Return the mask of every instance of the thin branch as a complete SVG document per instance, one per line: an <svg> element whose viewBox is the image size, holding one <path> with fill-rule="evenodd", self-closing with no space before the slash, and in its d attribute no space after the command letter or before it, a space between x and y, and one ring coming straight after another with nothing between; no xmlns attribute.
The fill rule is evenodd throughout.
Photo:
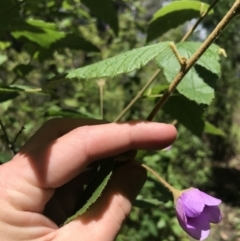
<svg viewBox="0 0 240 241"><path fill-rule="evenodd" d="M23 125L16 135L12 143L12 145L13 147L16 142L18 138L21 134L25 128Z"/></svg>
<svg viewBox="0 0 240 241"><path fill-rule="evenodd" d="M220 0L214 0L212 3L205 12L201 14L201 15L193 26L188 31L181 40L181 42L182 42L186 41L189 37L194 31L198 26L204 19L208 14L215 6Z"/></svg>
<svg viewBox="0 0 240 241"><path fill-rule="evenodd" d="M103 89L105 85L106 81L105 79L99 79L98 81L97 79L97 84L99 88L100 102L100 115L103 120Z"/></svg>
<svg viewBox="0 0 240 241"><path fill-rule="evenodd" d="M239 14L240 10L240 0L236 0L236 1L232 7L227 13L224 17L219 23L213 31L204 42L201 46L195 53L187 62L185 68L180 70L179 72L169 86L169 87L165 92L162 97L158 102L151 112L147 118L147 120L152 120L156 114L161 108L165 103L176 88L183 78L197 61L215 40L230 22L233 18Z"/></svg>
<svg viewBox="0 0 240 241"><path fill-rule="evenodd" d="M114 122L116 122L120 120L133 105L142 95L147 89L156 78L159 74L162 71L159 69L155 71L155 72L149 79L142 88L137 94L131 101L123 110L115 119Z"/></svg>
<svg viewBox="0 0 240 241"><path fill-rule="evenodd" d="M169 46L174 54L179 63L181 67L184 67L186 64L186 59L184 57L180 56L180 55L174 43L175 42L171 42L169 45Z"/></svg>
<svg viewBox="0 0 240 241"><path fill-rule="evenodd" d="M135 103L142 95L156 78L159 75L161 71L159 68L158 70L154 72L154 73L146 83L143 87L137 94L134 98L121 112L114 120L113 122L116 122L120 120ZM196 28L213 8L219 1L220 0L215 0L204 13L203 12L197 21L194 25L184 36L181 41L182 42L186 41ZM182 64L185 64L185 59L182 59L184 63Z"/></svg>

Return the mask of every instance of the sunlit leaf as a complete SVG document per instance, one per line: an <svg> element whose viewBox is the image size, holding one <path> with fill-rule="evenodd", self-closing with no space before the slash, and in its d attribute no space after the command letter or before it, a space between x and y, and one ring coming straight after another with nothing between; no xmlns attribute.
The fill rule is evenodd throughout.
<svg viewBox="0 0 240 241"><path fill-rule="evenodd" d="M212 45L202 56L197 62L197 65L191 69L185 76L179 85L178 84L177 90L188 98L200 104L210 104L214 96L214 89L216 84L215 82L219 77L221 73L220 64L219 62L220 58L218 53L219 47L216 45ZM157 63L160 68L163 69L163 73L166 78L168 82L171 82L179 71L180 69L180 65L178 61L169 47L163 51L163 53L156 58ZM184 42L176 45L177 48L180 55L188 59L195 53L201 44L196 42ZM199 65L201 67L196 67Z"/></svg>
<svg viewBox="0 0 240 241"><path fill-rule="evenodd" d="M214 135L223 136L223 137L227 135L219 128L218 128L212 124L206 121L205 120L204 132L210 134Z"/></svg>
<svg viewBox="0 0 240 241"><path fill-rule="evenodd" d="M100 62L70 71L65 78L73 79L71 78L86 79L109 78L123 73L127 73L140 68L148 63L152 59L162 52L168 46L168 42L164 42L153 45L145 46L140 48L134 49L111 58L101 61Z"/></svg>
<svg viewBox="0 0 240 241"><path fill-rule="evenodd" d="M147 33L147 40L148 42L160 36L169 30L178 26L194 18L199 18L203 12L207 10L209 6L208 4L202 2L196 1L190 1L186 0L183 4L182 1L174 1L163 7L156 12L150 22L149 27ZM213 14L213 10L210 10L209 14Z"/></svg>
<svg viewBox="0 0 240 241"><path fill-rule="evenodd" d="M51 44L65 37L65 33L58 30L56 24L52 23L45 22L41 20L40 20L28 19L30 20L22 21L13 21L11 24L11 33L14 37L18 39L19 38L24 37L44 48L49 48Z"/></svg>

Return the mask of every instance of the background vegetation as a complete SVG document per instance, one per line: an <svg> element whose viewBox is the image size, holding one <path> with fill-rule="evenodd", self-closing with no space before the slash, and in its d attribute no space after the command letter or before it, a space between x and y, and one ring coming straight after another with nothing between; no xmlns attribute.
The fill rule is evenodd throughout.
<svg viewBox="0 0 240 241"><path fill-rule="evenodd" d="M113 121L128 103L132 100L156 69L156 65L152 60L142 69L107 79L86 81L72 80L65 81L46 91L41 91L54 77L62 75L69 70L88 65L129 50L146 45L146 39L150 38L149 23L155 13L163 6L174 1L120 0L101 0L101 5L95 0L37 0L33 1L1 0L0 19L0 118L12 143L24 125L24 128L14 144L16 150L48 119L58 116L101 118ZM215 89L215 99L207 109L205 105L202 118L216 127L196 133L187 127L166 107L156 115L155 121L175 123L179 133L178 139L170 149L153 152L139 151L137 158L152 167L160 173L172 184L179 188L194 186L207 191L223 200L222 210L224 215L223 223L214 229L209 240L240 240L239 201L240 195L238 184L240 180L239 141L240 136L239 127L240 123L239 106L240 50L240 18L236 18L215 42L227 52L227 58L221 57L221 77L217 79ZM190 240L178 225L170 195L153 179L149 177L130 216L117 240L122 241L146 240L151 241L159 240L163 241ZM167 85L166 76L161 73L140 99L121 120L138 119L145 119L162 91ZM214 12L205 18L188 40L193 41L203 41L225 14L234 2L221 0L214 8ZM150 44L164 41L179 42L196 20L196 16L192 16L188 21L150 40ZM0 162L10 161L12 155L5 137L2 133L0 141ZM143 208L139 207L143 198L150 201ZM101 88L103 88L103 109L101 105Z"/></svg>

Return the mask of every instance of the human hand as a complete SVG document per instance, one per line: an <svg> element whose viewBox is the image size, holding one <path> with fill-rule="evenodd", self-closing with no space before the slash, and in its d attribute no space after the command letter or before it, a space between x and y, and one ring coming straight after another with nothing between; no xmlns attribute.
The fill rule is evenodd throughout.
<svg viewBox="0 0 240 241"><path fill-rule="evenodd" d="M114 240L124 220L131 210L131 203L137 195L145 181L146 175L145 170L139 165L132 162L128 162L114 170L112 177L102 195L90 208L87 212L60 228L57 224L65 221L72 213L83 188L83 184L91 173L83 170L94 161L121 154L129 150L140 149L156 150L169 146L176 137L176 129L171 125L150 122L136 121L125 123L118 123L104 124L99 121L61 118L48 121L28 141L11 161L0 166L0 240L7 241L64 241L68 240L75 241L79 240L90 241L94 240L103 241L110 241Z"/></svg>

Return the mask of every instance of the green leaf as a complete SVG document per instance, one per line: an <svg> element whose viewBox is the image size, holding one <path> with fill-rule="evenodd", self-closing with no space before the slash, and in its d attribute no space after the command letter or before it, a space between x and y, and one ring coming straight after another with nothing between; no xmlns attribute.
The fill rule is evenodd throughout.
<svg viewBox="0 0 240 241"><path fill-rule="evenodd" d="M226 135L223 131L210 123L206 121L205 120L204 132L209 134L221 136L225 137Z"/></svg>
<svg viewBox="0 0 240 241"><path fill-rule="evenodd" d="M107 78L116 76L123 73L127 73L140 68L148 63L152 59L162 52L168 45L168 42L164 42L153 45L145 46L140 48L134 49L111 58L101 61L100 62L70 71L69 72L66 77L70 79L74 78L83 79L90 79Z"/></svg>
<svg viewBox="0 0 240 241"><path fill-rule="evenodd" d="M14 37L18 39L19 38L24 37L44 48L49 48L51 44L52 44L65 37L65 33L58 30L56 24L52 23L48 23L41 20L38 20L30 19L25 21L21 20L11 22L11 27L12 31L11 33Z"/></svg>
<svg viewBox="0 0 240 241"><path fill-rule="evenodd" d="M118 35L119 28L118 23L118 19L116 10L114 9L113 2L112 0L100 0L102 1L96 0L82 0L82 3L86 5L96 17L102 20L110 25L116 35Z"/></svg>
<svg viewBox="0 0 240 241"><path fill-rule="evenodd" d="M202 114L203 116L204 109L192 101L183 96L179 95L180 96L174 96L170 97L163 107L163 110L167 113L171 115L174 119L176 119L195 135L197 136L201 136L203 132L204 128L204 121L202 118Z"/></svg>
<svg viewBox="0 0 240 241"><path fill-rule="evenodd" d="M68 34L63 38L54 43L51 47L51 48L56 49L64 48L68 48L72 49L90 51L99 52L99 49L94 45L77 34L71 33L69 34Z"/></svg>
<svg viewBox="0 0 240 241"><path fill-rule="evenodd" d="M79 209L76 213L67 219L64 224L66 224L86 212L89 207L100 197L110 178L112 174L114 164L114 160L109 158L102 161L99 165L98 169L99 169L84 191L81 198L80 203L76 204Z"/></svg>
<svg viewBox="0 0 240 241"><path fill-rule="evenodd" d="M208 4L202 2L194 1L189 1L185 0L183 4L182 1L175 1L163 7L155 13L151 21L150 22L147 33L147 42L151 41L156 38L160 36L169 30L173 28L175 28L184 23L194 18L199 18L203 12L207 10L209 6ZM212 9L209 13L210 14L214 13Z"/></svg>
<svg viewBox="0 0 240 241"><path fill-rule="evenodd" d="M221 71L220 64L219 62L220 58L218 53L219 47L216 45L211 45L197 62L197 64L191 69L189 71L178 86L177 90L188 98L200 104L210 104L214 96L214 92L216 81L220 75ZM156 59L159 68L163 69L163 73L167 81L171 82L179 71L180 69L180 65L175 56L170 48L167 48ZM189 59L197 50L200 47L201 43L193 42L184 42L176 45L177 48L180 55L184 57Z"/></svg>

